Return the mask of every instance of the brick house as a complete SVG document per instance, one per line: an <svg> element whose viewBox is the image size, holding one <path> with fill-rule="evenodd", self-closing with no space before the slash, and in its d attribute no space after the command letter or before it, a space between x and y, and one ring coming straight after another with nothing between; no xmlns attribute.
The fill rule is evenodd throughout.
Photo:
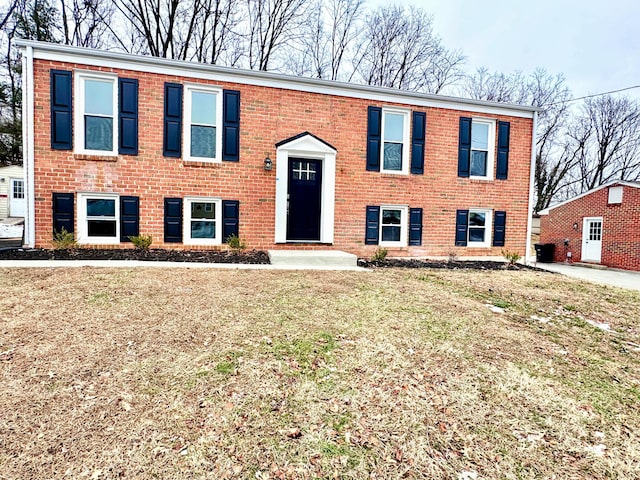
<svg viewBox="0 0 640 480"><path fill-rule="evenodd" d="M613 181L541 211L541 232L540 243L555 243L554 261L563 261L567 260L601 264L611 267L634 270L640 270L640 182Z"/></svg>
<svg viewBox="0 0 640 480"><path fill-rule="evenodd" d="M80 244L103 247L131 247L128 235L152 234L155 248L224 248L227 237L234 233L255 249L337 249L368 257L381 246L394 256L500 256L503 248L523 254L528 250L532 197L532 153L536 108L424 94L314 79L28 41L18 41L23 57L25 152L27 202L26 245L50 248L53 231L72 230Z"/></svg>

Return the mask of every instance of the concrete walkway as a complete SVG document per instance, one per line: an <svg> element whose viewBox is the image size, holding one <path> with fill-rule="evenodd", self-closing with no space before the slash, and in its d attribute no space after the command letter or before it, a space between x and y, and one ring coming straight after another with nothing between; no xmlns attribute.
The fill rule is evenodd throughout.
<svg viewBox="0 0 640 480"><path fill-rule="evenodd" d="M609 268L595 268L572 264L560 263L539 263L531 264L545 270L588 281L595 283L634 290L640 291L640 272L636 272Z"/></svg>

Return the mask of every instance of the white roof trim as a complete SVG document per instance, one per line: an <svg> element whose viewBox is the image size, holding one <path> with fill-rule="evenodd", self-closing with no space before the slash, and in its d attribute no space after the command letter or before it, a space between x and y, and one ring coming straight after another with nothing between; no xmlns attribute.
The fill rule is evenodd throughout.
<svg viewBox="0 0 640 480"><path fill-rule="evenodd" d="M442 108L497 115L505 115L526 118L533 118L533 113L541 110L536 107L451 97L447 96L404 91L396 89L301 77L276 73L241 69L140 55L106 51L20 39L14 42L20 48L33 47L33 58L46 60L125 69L143 72L183 76L194 78L276 88L385 102L402 103L416 106Z"/></svg>
<svg viewBox="0 0 640 480"><path fill-rule="evenodd" d="M309 151L326 154L337 154L336 150L317 138L307 132L306 134L282 144L278 145L277 150L282 150Z"/></svg>
<svg viewBox="0 0 640 480"><path fill-rule="evenodd" d="M636 188L640 188L640 183L636 182L632 182L619 180L614 180L583 193L576 196L572 198L561 202L542 210L537 214L542 215L548 215L551 210L579 199L597 191L615 185L619 185L631 187Z"/></svg>

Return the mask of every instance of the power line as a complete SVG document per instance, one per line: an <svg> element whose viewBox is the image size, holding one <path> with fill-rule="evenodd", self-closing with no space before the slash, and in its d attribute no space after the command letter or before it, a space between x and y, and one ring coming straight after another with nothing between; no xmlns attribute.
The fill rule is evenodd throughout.
<svg viewBox="0 0 640 480"><path fill-rule="evenodd" d="M597 97L610 94L617 93L634 89L640 88L640 85L635 85L620 89L604 92L588 95L571 99L565 102L556 102L549 105L555 105L561 103L569 103L585 99Z"/></svg>

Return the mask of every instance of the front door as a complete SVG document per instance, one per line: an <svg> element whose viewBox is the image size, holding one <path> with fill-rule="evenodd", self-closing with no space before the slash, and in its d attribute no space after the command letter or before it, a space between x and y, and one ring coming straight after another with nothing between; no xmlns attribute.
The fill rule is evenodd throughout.
<svg viewBox="0 0 640 480"><path fill-rule="evenodd" d="M584 218L583 225L582 252L581 260L586 261L600 263L601 261L602 239L602 233L603 219L600 217L596 217L592 218Z"/></svg>
<svg viewBox="0 0 640 480"><path fill-rule="evenodd" d="M25 217L25 211L26 203L25 199L24 182L22 179L11 179L10 184L10 190L9 217Z"/></svg>
<svg viewBox="0 0 640 480"><path fill-rule="evenodd" d="M322 176L322 161L309 159L289 158L288 185L287 241L320 241Z"/></svg>

